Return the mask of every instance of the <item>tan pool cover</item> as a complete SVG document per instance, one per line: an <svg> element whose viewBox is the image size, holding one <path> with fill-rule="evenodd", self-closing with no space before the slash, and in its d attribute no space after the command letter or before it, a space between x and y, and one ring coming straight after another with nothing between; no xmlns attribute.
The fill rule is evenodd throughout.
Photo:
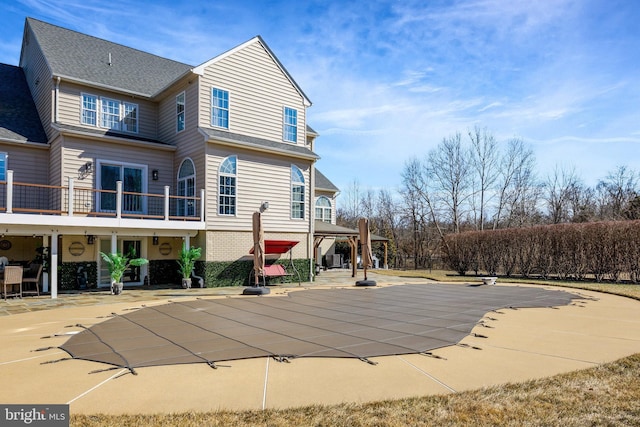
<svg viewBox="0 0 640 427"><path fill-rule="evenodd" d="M485 314L493 310L509 307L545 307L567 305L577 296L566 292L523 287L441 285L400 285L381 288L292 291L288 296L231 298L176 302L160 306L143 308L122 316L117 316L74 335L61 348L75 358L101 362L131 369L156 365L208 363L213 367L219 361L269 356L282 357L345 357L366 359L375 356L417 353L455 344L468 335Z"/></svg>

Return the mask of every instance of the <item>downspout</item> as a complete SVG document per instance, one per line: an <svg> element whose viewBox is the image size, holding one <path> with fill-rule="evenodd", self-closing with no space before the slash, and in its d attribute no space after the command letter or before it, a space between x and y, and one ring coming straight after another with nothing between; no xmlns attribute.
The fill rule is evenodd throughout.
<svg viewBox="0 0 640 427"><path fill-rule="evenodd" d="M310 173L310 191L309 214L310 223L309 223L308 246L309 250L308 254L311 261L309 268L310 268L309 274L310 282L314 282L315 276L315 262L316 264L314 245L315 221L315 160L311 162ZM313 139L310 146L312 153L313 151ZM305 128L305 142L307 139L306 125Z"/></svg>
<svg viewBox="0 0 640 427"><path fill-rule="evenodd" d="M54 112L54 123L58 123L59 121L59 88L61 80L62 79L58 76L56 79L55 89Z"/></svg>

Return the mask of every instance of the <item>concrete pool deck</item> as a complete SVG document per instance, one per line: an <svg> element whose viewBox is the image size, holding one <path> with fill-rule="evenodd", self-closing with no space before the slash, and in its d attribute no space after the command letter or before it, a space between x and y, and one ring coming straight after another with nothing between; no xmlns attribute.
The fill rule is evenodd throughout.
<svg viewBox="0 0 640 427"><path fill-rule="evenodd" d="M203 364L162 366L137 369L137 376L124 369L105 370L109 365L79 360L68 360L43 364L69 357L67 353L56 348L69 338L69 333L78 330L77 324L88 326L104 321L112 313L122 314L139 307L197 298L257 298L253 296L241 296L242 288L176 289L140 289L126 289L121 296L112 296L106 291L67 295L62 293L56 301L45 297L0 302L0 375L4 381L0 393L0 403L42 404L69 403L71 413L142 414L280 408L348 402L364 402L434 394L442 394L543 377L590 367L640 352L640 301L618 296L571 289L565 290L585 297L571 305L554 308L503 309L484 317L485 326L478 325L474 331L487 338L468 336L458 345L440 348L431 352L438 358L417 354L373 358L378 365L372 365L356 359L300 358L284 364L268 357L219 363L217 370ZM354 280L347 271L321 272L316 282L273 287L270 297L277 297L293 290L320 287L353 287ZM369 277L382 286L428 282L423 280L378 275L371 271ZM33 350L54 347L43 351Z"/></svg>

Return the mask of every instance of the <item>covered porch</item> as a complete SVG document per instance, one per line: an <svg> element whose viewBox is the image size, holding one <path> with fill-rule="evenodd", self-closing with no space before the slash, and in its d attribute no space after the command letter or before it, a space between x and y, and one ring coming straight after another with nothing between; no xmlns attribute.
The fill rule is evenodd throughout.
<svg viewBox="0 0 640 427"><path fill-rule="evenodd" d="M157 246L158 255L163 244L178 238L190 247L190 240L200 231L205 229L204 214L204 189L198 197L172 196L168 186L162 194L138 193L123 191L121 181L113 191L76 187L73 179L69 178L67 187L14 182L12 171L7 171L7 180L0 182L0 256L6 257L9 263L26 266L35 261L47 264L42 275L42 291L51 294L51 298L57 298L60 282L58 267L61 256L66 256L73 261L94 261L100 265L99 252L123 252L129 247L136 249L141 257L148 256L147 248ZM141 272L135 276L136 283L141 283L145 275ZM170 247L166 256L177 256L177 250Z"/></svg>

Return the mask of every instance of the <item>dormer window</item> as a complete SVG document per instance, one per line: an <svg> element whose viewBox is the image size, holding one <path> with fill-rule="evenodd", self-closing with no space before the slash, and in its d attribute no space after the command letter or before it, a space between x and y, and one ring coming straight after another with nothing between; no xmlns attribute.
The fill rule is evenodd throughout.
<svg viewBox="0 0 640 427"><path fill-rule="evenodd" d="M97 106L98 104L96 96L87 94L82 94L82 104L81 123L93 126L97 126Z"/></svg>
<svg viewBox="0 0 640 427"><path fill-rule="evenodd" d="M138 109L138 105L131 103L123 102L122 107L123 105L122 131L137 133L138 131L138 114L137 116Z"/></svg>
<svg viewBox="0 0 640 427"><path fill-rule="evenodd" d="M120 101L102 97L101 100L101 117L100 126L104 128L115 130L120 130Z"/></svg>
<svg viewBox="0 0 640 427"><path fill-rule="evenodd" d="M297 141L297 110L289 107L284 107L283 126L283 137L284 141L296 143Z"/></svg>
<svg viewBox="0 0 640 427"><path fill-rule="evenodd" d="M81 123L86 125L95 126L111 130L116 130L133 133L138 133L138 104L131 103L105 97L98 98L97 96L89 94L82 94L81 99Z"/></svg>

